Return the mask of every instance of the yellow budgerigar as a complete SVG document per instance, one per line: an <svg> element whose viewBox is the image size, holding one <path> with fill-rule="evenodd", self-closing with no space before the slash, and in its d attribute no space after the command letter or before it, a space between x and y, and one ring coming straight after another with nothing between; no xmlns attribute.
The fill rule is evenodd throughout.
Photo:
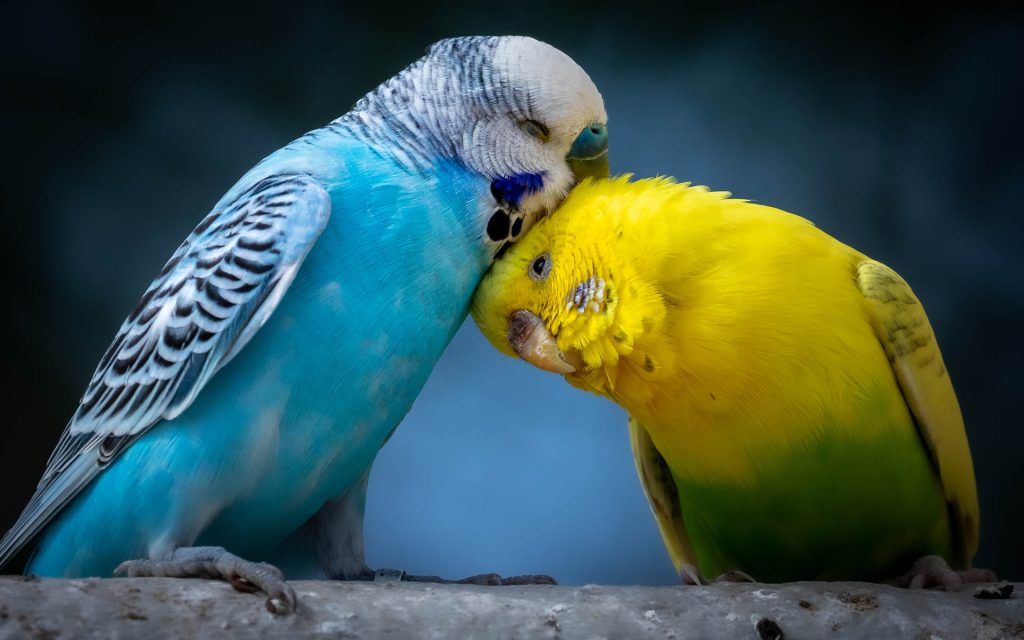
<svg viewBox="0 0 1024 640"><path fill-rule="evenodd" d="M539 223L493 267L477 292L472 312L485 336L502 351L564 376L572 385L609 397L628 411L636 465L673 563L685 582L742 577L768 582L814 579L894 579L910 586L937 585L956 590L964 580L992 579L991 572L968 570L978 543L979 512L972 461L958 403L924 309L905 281L891 269L830 237L800 216L667 179L631 180L626 177L580 184L554 214Z"/></svg>

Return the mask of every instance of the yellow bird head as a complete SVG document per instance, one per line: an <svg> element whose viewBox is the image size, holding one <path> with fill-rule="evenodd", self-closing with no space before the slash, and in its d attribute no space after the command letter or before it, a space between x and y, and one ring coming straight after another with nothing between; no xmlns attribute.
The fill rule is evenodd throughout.
<svg viewBox="0 0 1024 640"><path fill-rule="evenodd" d="M650 207L652 198L661 202L673 195L672 191L661 193L657 187L675 184L663 179L642 181L652 188L639 190L626 176L610 180L586 180L571 191L559 210L539 223L494 265L478 289L472 307L473 316L487 339L505 354L521 358L542 369L565 375L572 384L603 394L613 393L623 362L629 362L638 339L664 315L664 305L656 289L642 276L649 259L637 250L636 231L629 222L635 211ZM633 365L648 368L655 366L649 355Z"/></svg>

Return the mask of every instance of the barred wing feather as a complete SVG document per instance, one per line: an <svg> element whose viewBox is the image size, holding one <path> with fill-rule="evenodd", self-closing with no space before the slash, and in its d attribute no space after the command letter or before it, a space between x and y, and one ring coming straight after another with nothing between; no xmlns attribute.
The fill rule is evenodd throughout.
<svg viewBox="0 0 1024 640"><path fill-rule="evenodd" d="M207 216L176 251L123 324L101 360L76 411L51 456L37 490L16 524L0 541L0 567L10 559L131 442L160 420L171 420L188 408L211 376L243 348L274 310L330 217L330 196L308 175L290 174L265 177Z"/></svg>

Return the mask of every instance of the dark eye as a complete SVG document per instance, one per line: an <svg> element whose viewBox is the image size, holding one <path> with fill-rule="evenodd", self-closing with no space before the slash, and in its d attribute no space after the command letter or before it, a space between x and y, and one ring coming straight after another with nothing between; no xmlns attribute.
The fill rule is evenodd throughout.
<svg viewBox="0 0 1024 640"><path fill-rule="evenodd" d="M543 281L548 277L551 267L551 261L549 253L545 253L538 256L532 260L529 266L528 273L531 278L538 281Z"/></svg>
<svg viewBox="0 0 1024 640"><path fill-rule="evenodd" d="M538 121L528 119L519 121L519 127L527 134L543 142L548 142L550 135L548 128Z"/></svg>

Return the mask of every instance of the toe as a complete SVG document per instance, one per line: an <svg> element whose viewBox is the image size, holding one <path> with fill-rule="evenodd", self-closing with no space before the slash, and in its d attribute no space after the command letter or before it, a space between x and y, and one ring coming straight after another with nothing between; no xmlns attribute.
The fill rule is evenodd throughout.
<svg viewBox="0 0 1024 640"><path fill-rule="evenodd" d="M956 571L948 570L940 573L936 578L936 582L944 588L948 592L958 592L962 589L963 581Z"/></svg>
<svg viewBox="0 0 1024 640"><path fill-rule="evenodd" d="M115 568L113 573L116 577L123 575L129 577L163 577L167 575L165 564L159 561L141 560L132 560L123 562Z"/></svg>
<svg viewBox="0 0 1024 640"><path fill-rule="evenodd" d="M231 567L221 567L221 573L232 585L237 590L247 593L261 591L268 596L267 607L271 612L280 614L289 613L295 610L297 599L294 591L290 585L285 581L283 573L275 566L264 563L252 563L241 560L229 563Z"/></svg>
<svg viewBox="0 0 1024 640"><path fill-rule="evenodd" d="M272 613L279 614L286 614L294 612L297 606L297 597L292 587L285 582L282 581L275 586L268 588L264 586L264 591L268 594L268 598L266 602L267 609Z"/></svg>
<svg viewBox="0 0 1024 640"><path fill-rule="evenodd" d="M557 580L550 576L541 574L535 574L531 575L521 575L502 578L500 584L503 586L528 585L558 585Z"/></svg>
<svg viewBox="0 0 1024 640"><path fill-rule="evenodd" d="M713 582L718 583L722 582L737 583L753 583L757 581L754 578L748 574L740 570L734 569L725 572L718 576Z"/></svg>
<svg viewBox="0 0 1024 640"><path fill-rule="evenodd" d="M997 582L998 578L995 572L987 569L972 568L957 572L964 583L976 583Z"/></svg>
<svg viewBox="0 0 1024 640"><path fill-rule="evenodd" d="M703 585L705 582L696 566L685 562L680 569L680 576L684 585Z"/></svg>
<svg viewBox="0 0 1024 640"><path fill-rule="evenodd" d="M113 575L117 576L138 577L143 574L140 572L143 561L132 560L123 562L116 567L113 572Z"/></svg>
<svg viewBox="0 0 1024 640"><path fill-rule="evenodd" d="M502 577L496 573L486 573L467 577L456 581L455 582L459 584L472 584L486 586L500 586L502 583Z"/></svg>
<svg viewBox="0 0 1024 640"><path fill-rule="evenodd" d="M260 587L254 583L238 575L230 575L228 580L232 586L238 591L244 593L253 593L259 591Z"/></svg>
<svg viewBox="0 0 1024 640"><path fill-rule="evenodd" d="M541 574L521 575L504 578L496 573L488 573L475 575L459 579L447 579L437 576L432 576L405 574L400 572L400 580L408 582L419 582L449 584L470 584L484 586L544 585L558 585L557 581L551 576Z"/></svg>
<svg viewBox="0 0 1024 640"><path fill-rule="evenodd" d="M407 575L404 571L396 569L380 569L375 572L374 577L374 582L398 582L406 580L417 581L419 580L411 580L416 577ZM434 581L432 580L422 580L425 581Z"/></svg>
<svg viewBox="0 0 1024 640"><path fill-rule="evenodd" d="M951 569L945 559L936 555L929 555L918 559L912 566L910 571L892 582L898 586L902 585L912 589L940 587L950 592L960 591L965 580L962 574Z"/></svg>
<svg viewBox="0 0 1024 640"><path fill-rule="evenodd" d="M289 613L295 610L297 601L294 590L288 585L282 572L276 567L267 563L246 561L218 547L184 547L174 550L170 560L132 560L120 563L113 574L135 577L217 578L226 580L238 591L248 593L261 591L268 595L267 608L274 613Z"/></svg>
<svg viewBox="0 0 1024 640"><path fill-rule="evenodd" d="M283 571L276 566L262 561L259 565L262 569L279 580L284 581L285 577Z"/></svg>

